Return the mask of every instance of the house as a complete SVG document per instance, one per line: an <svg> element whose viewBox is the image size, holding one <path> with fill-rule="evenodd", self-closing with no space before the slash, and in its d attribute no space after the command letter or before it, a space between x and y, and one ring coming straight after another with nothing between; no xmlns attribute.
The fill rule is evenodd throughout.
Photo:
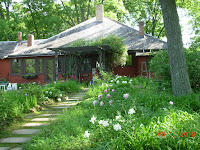
<svg viewBox="0 0 200 150"><path fill-rule="evenodd" d="M127 65L123 66L113 67L114 74L125 75L132 77L140 75L144 75L148 76L148 60L152 57L147 54L149 52L167 48L167 43L159 39L146 34L144 34L144 22L139 22L139 31L136 30L126 25L106 17L104 17L104 10L103 5L98 5L96 8L96 17L90 19L58 34L47 39L39 40L35 40L33 35L27 35L27 41L22 41L22 33L18 32L18 41L8 41L0 42L0 78L4 78L11 82L20 83L35 82L39 82L42 84L58 79L64 79L67 74L73 74L81 80L88 81L92 79L92 73L95 73L97 63L105 61L103 55L107 55L102 51L109 50L109 46L91 47L81 47L73 48L71 47L65 48L70 44L80 39L94 39L107 36L113 34L119 37L123 37L128 49L128 60ZM81 61L74 57L80 51L85 55L84 60Z"/></svg>

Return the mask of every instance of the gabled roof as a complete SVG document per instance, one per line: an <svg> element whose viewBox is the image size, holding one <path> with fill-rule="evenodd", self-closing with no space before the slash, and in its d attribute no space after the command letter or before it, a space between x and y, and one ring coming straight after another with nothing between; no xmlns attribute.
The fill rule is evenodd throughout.
<svg viewBox="0 0 200 150"><path fill-rule="evenodd" d="M56 35L42 41L38 43L33 46L25 48L20 46L18 46L15 52L9 54L8 56L30 55L34 55L38 56L43 55L54 55L54 51L48 50L48 48L52 48L65 47L74 42L80 39L86 39L84 40L91 39L95 39L100 37L104 37L110 34L115 34L115 35L120 37L124 37L124 42L127 46L128 50L136 50L157 49L166 49L167 47L167 43L159 39L146 34L145 33L144 38L140 38L139 35L139 31L136 30L126 25L105 17L103 22L99 21L96 21L96 17L79 24Z"/></svg>
<svg viewBox="0 0 200 150"><path fill-rule="evenodd" d="M18 42L19 41L0 41L0 59L4 59L4 58L8 57L8 55L24 50L27 48L27 41L22 41L20 46ZM36 40L34 41L36 44L41 41L43 40Z"/></svg>

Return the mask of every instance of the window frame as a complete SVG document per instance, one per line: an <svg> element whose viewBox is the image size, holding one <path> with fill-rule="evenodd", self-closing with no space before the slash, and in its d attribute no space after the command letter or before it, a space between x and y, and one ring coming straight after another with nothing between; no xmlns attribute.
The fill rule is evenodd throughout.
<svg viewBox="0 0 200 150"><path fill-rule="evenodd" d="M12 59L10 61L10 69L11 75L14 75L12 76L17 75L21 75L23 71L23 64L22 66L23 62L23 59L16 59L19 60L21 61L21 65L20 63L21 66L20 69L20 73L13 73L12 69L13 70L12 68L14 67L12 65L14 61L16 58Z"/></svg>
<svg viewBox="0 0 200 150"><path fill-rule="evenodd" d="M128 53L128 56L129 54L132 58L132 64L131 65L127 65L127 63L126 61L125 67L130 67L134 66L134 56L136 56L132 53Z"/></svg>
<svg viewBox="0 0 200 150"><path fill-rule="evenodd" d="M10 59L10 72L12 76L21 75L33 75L31 74L39 75L44 74L44 60L46 59L42 58L16 58L12 59ZM35 61L35 73L28 73L24 72L26 71L26 59L34 59ZM15 59L16 59L21 61L21 68L20 66L21 72L19 73L13 73L12 71L13 69L12 70L13 66L12 65L14 60ZM39 59L43 60L42 61L42 72L39 71Z"/></svg>
<svg viewBox="0 0 200 150"><path fill-rule="evenodd" d="M37 69L37 64L36 60L38 59L35 58L30 58L26 59L25 58L23 64L24 62L24 68L23 66L24 70L23 73L24 71L24 75L29 75L38 74L37 71L36 67ZM28 60L28 59L33 59L35 62L35 68L34 66L35 70L35 73L26 73L26 66L27 68L26 64L26 60Z"/></svg>

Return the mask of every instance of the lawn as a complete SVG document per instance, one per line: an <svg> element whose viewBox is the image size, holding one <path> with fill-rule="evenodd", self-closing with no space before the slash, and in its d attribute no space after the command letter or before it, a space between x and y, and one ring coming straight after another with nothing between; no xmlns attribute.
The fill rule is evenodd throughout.
<svg viewBox="0 0 200 150"><path fill-rule="evenodd" d="M90 86L89 90L86 95L87 99L71 109L66 111L64 115L59 117L58 120L53 123L44 130L38 135L34 137L32 141L24 145L24 149L34 150L67 149L117 149L182 149L180 150L193 149L195 150L200 149L200 125L200 93L195 93L180 97L174 97L170 91L166 83L159 84L156 80L144 78L132 78L117 76L112 78L108 76L102 80L96 79L95 84Z"/></svg>
<svg viewBox="0 0 200 150"><path fill-rule="evenodd" d="M4 133L9 126L13 121L19 121L24 118L24 116L28 113L37 113L37 111L40 111L44 109L43 107L47 105L51 104L55 102L64 100L64 97L69 93L67 92L72 92L79 91L82 87L83 85L73 79L70 79L66 81L62 80L44 85L41 86L40 84L32 83L18 85L18 90L8 91L0 91L0 137L3 137Z"/></svg>

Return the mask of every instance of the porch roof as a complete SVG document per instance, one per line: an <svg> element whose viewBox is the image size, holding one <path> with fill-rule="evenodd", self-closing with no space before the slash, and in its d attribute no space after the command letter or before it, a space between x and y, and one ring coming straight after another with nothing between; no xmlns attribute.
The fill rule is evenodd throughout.
<svg viewBox="0 0 200 150"><path fill-rule="evenodd" d="M72 47L65 47L51 48L47 48L50 50L59 52L67 54L84 54L82 55L87 54L98 54L100 51L109 50L108 52L112 52L112 48L108 45L102 45L100 46L88 46Z"/></svg>

